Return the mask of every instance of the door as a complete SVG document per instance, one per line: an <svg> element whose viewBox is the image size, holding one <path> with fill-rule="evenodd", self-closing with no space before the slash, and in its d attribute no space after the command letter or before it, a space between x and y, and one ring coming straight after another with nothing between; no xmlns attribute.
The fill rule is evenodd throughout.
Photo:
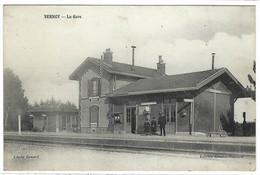
<svg viewBox="0 0 260 175"><path fill-rule="evenodd" d="M90 126L91 128L95 128L98 127L99 110L99 106L95 105L94 105L90 107Z"/></svg>
<svg viewBox="0 0 260 175"><path fill-rule="evenodd" d="M131 109L131 133L136 133L136 108L134 107L132 108Z"/></svg>
<svg viewBox="0 0 260 175"><path fill-rule="evenodd" d="M136 107L127 107L126 111L127 113L127 119L126 123L127 121L127 127L126 125L127 129L126 130L127 132L136 133Z"/></svg>
<svg viewBox="0 0 260 175"><path fill-rule="evenodd" d="M175 104L167 104L165 105L164 106L164 114L166 118L166 123L165 130L166 128L166 133L173 134L175 131Z"/></svg>
<svg viewBox="0 0 260 175"><path fill-rule="evenodd" d="M62 118L62 131L66 130L66 118L67 120L66 116L63 115Z"/></svg>
<svg viewBox="0 0 260 175"><path fill-rule="evenodd" d="M185 102L178 102L178 108L177 125L177 132L181 132L190 133L191 131L190 119L191 113L191 103Z"/></svg>

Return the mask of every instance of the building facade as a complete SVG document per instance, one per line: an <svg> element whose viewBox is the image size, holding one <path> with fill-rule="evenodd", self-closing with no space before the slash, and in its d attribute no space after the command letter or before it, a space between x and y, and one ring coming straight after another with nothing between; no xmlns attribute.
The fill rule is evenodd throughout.
<svg viewBox="0 0 260 175"><path fill-rule="evenodd" d="M157 65L157 70L148 68L114 62L111 50L107 49L104 53L104 59L88 58L70 75L70 79L79 81L79 103L81 132L88 133L143 133L143 123L147 118L150 122L153 117L158 121L160 110L166 117L166 132L175 134L180 133L192 134L198 132L204 133L217 131L220 127L232 132L232 123L234 119L234 103L236 99L244 96L243 93L244 88L239 82L226 68L216 69L190 73L166 76L165 71L165 64L160 56Z"/></svg>
<svg viewBox="0 0 260 175"><path fill-rule="evenodd" d="M51 108L39 107L32 110L28 111L33 119L33 131L44 132L79 132L80 127L79 126L79 118L78 111L77 109L65 110L57 108Z"/></svg>
<svg viewBox="0 0 260 175"><path fill-rule="evenodd" d="M70 80L75 80L79 82L79 103L81 132L92 133L102 133L113 132L111 129L111 121L107 119L111 116L111 110L109 109L112 104L109 104L108 99L106 95L116 90L140 79L153 78L158 77L165 76L163 68L164 63L162 62L158 65L161 66L158 70L132 65L125 64L116 62L113 62L113 54L108 48L104 54L103 59L98 59L89 57L69 76Z"/></svg>

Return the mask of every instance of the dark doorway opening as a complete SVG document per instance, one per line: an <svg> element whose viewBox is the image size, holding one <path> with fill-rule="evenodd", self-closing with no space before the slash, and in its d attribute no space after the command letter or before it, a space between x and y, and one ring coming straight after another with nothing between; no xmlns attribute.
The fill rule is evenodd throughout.
<svg viewBox="0 0 260 175"><path fill-rule="evenodd" d="M133 107L131 109L131 133L136 133L136 109L137 108Z"/></svg>

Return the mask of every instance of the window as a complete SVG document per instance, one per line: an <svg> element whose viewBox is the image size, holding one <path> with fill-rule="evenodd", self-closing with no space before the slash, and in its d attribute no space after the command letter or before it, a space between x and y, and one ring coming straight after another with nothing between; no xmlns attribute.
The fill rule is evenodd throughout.
<svg viewBox="0 0 260 175"><path fill-rule="evenodd" d="M93 91L92 95L94 96L98 96L98 80L96 79L92 81L92 87Z"/></svg>
<svg viewBox="0 0 260 175"><path fill-rule="evenodd" d="M127 123L131 122L130 121L131 115L131 109L129 108L127 108Z"/></svg>
<svg viewBox="0 0 260 175"><path fill-rule="evenodd" d="M170 98L165 98L167 99L163 99L163 103L166 104L176 103L174 102L177 100Z"/></svg>
<svg viewBox="0 0 260 175"><path fill-rule="evenodd" d="M170 103L170 100L168 99L163 99L163 103L166 104Z"/></svg>
<svg viewBox="0 0 260 175"><path fill-rule="evenodd" d="M164 114L166 118L166 121L169 122L175 122L175 111L174 110L175 106L173 105L165 105L164 108Z"/></svg>
<svg viewBox="0 0 260 175"><path fill-rule="evenodd" d="M92 78L92 79L88 81L89 86L88 87L88 91L89 97L92 97L99 96L101 91L100 83L100 79L96 77Z"/></svg>
<svg viewBox="0 0 260 175"><path fill-rule="evenodd" d="M169 107L171 106L165 106L164 110L164 114L166 117L166 121L169 122L170 122L170 114Z"/></svg>

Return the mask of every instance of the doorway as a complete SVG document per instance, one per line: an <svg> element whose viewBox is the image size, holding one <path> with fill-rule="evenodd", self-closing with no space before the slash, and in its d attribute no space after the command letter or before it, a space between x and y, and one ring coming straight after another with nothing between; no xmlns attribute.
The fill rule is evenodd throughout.
<svg viewBox="0 0 260 175"><path fill-rule="evenodd" d="M166 118L166 125L165 127L166 133L173 134L175 133L175 125L176 119L175 114L176 116L175 112L175 108L176 102L175 103L167 104L165 104L163 110L164 108L164 114Z"/></svg>
<svg viewBox="0 0 260 175"><path fill-rule="evenodd" d="M66 129L66 116L64 115L62 115L62 131L65 131Z"/></svg>
<svg viewBox="0 0 260 175"><path fill-rule="evenodd" d="M90 114L90 123L89 123L91 128L95 128L98 127L99 117L99 106L95 105L93 105L89 108Z"/></svg>
<svg viewBox="0 0 260 175"><path fill-rule="evenodd" d="M192 134L192 103L190 102L178 102L178 106L176 122L176 132L180 132Z"/></svg>
<svg viewBox="0 0 260 175"><path fill-rule="evenodd" d="M136 107L127 107L127 112L126 110L127 114L127 123L131 124L130 125L130 129L131 133L136 133Z"/></svg>

